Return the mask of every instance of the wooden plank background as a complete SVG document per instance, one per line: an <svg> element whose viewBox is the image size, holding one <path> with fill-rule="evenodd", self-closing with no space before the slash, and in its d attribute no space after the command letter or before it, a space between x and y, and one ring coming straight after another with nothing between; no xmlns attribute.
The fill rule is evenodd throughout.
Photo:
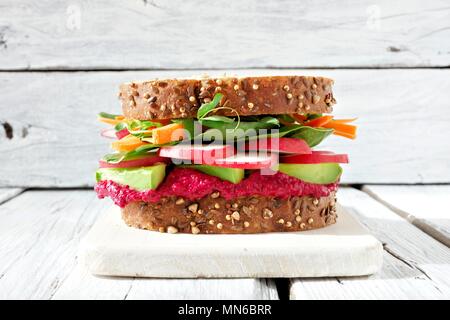
<svg viewBox="0 0 450 320"><path fill-rule="evenodd" d="M197 0L183 1L137 0L129 1L111 0L89 1L71 0L59 1L3 0L0 5L0 69L6 70L53 69L116 69L155 68L172 69L297 67L419 67L450 66L450 42L441 40L449 37L450 6L447 0L422 1L418 0L403 0L393 2L389 0L303 1L287 0L257 1L224 0L212 1Z"/></svg>
<svg viewBox="0 0 450 320"><path fill-rule="evenodd" d="M104 212L111 204L110 200L99 201L93 192L86 190L32 190L17 196L0 206L0 299L97 299L101 298L106 299L279 299L274 281L269 279L208 279L196 280L186 279L182 280L123 278L94 277L78 264L77 252L80 240L92 226L100 212ZM0 189L0 200L7 192L11 196L18 191Z"/></svg>
<svg viewBox="0 0 450 320"><path fill-rule="evenodd" d="M200 1L59 1L3 0L0 4L0 159L0 187L91 187L97 159L108 150L108 142L98 136L102 126L94 121L98 111L120 112L116 95L118 85L123 81L148 79L155 77L177 77L203 73L205 68L210 75L220 75L226 70L236 74L300 74L321 75L335 78L337 103L335 113L339 116L358 116L359 136L355 142L332 136L321 148L350 153L351 164L345 167L343 183L450 183L450 144L445 140L450 134L450 69L450 5L445 1L328 1Z"/></svg>
<svg viewBox="0 0 450 320"><path fill-rule="evenodd" d="M450 295L450 279L448 275L450 271L450 251L447 246L435 240L389 209L363 192L350 188L341 188L339 192L338 201L342 205L382 243L384 248L383 265L382 269L374 275L361 277L320 278L312 279L291 279L290 299L329 299L333 300L348 299L447 299Z"/></svg>
<svg viewBox="0 0 450 320"><path fill-rule="evenodd" d="M240 75L289 74L321 75L334 78L337 102L334 113L340 117L358 116L359 137L354 141L331 137L320 148L349 153L352 164L345 166L343 183L417 184L450 183L450 41L450 3L445 0L360 0L305 0L246 0L175 0L171 1L153 0L63 0L59 1L1 0L0 5L0 242L0 297L39 298L107 297L112 298L190 297L211 298L279 298L274 282L266 279L181 281L123 279L115 281L90 276L80 269L75 258L78 242L110 201L98 201L91 190L35 190L23 192L25 188L92 187L98 158L108 151L108 142L98 135L103 126L95 121L98 111L120 112L116 94L120 82L153 78L189 76L205 72L219 76L225 71ZM370 185L361 189L367 193L347 188L341 188L340 200L385 244L385 268L375 276L350 279L290 279L290 298L440 298L449 296L448 263L449 223L444 209L448 191L446 186L391 187ZM429 215L430 200L436 209L437 215ZM414 201L405 201L402 196L414 197Z"/></svg>
<svg viewBox="0 0 450 320"><path fill-rule="evenodd" d="M412 186L384 185L380 186L374 185L367 185L361 189L370 195L376 200L380 202L427 234L446 245L450 248L450 212L445 204L450 194L450 185L424 185Z"/></svg>
<svg viewBox="0 0 450 320"><path fill-rule="evenodd" d="M123 81L156 77L192 76L192 71L135 71L130 72L66 72L36 73L0 73L0 91L2 110L0 121L11 125L12 139L7 139L5 130L1 130L0 159L2 166L0 170L0 184L4 186L63 187L91 186L98 158L108 151L109 140L100 137L99 130L105 126L96 122L96 114L100 111L121 112L116 94L118 84ZM337 102L335 113L341 117L358 116L359 136L355 141L332 136L321 148L350 154L351 163L345 166L343 183L429 183L450 181L450 143L442 143L442 139L450 136L450 100L442 92L450 92L450 70L444 69L429 70L415 69L413 70L283 70L278 72L286 73L317 74L335 77ZM238 73L267 74L268 70L251 70ZM219 70L211 74L221 74Z"/></svg>

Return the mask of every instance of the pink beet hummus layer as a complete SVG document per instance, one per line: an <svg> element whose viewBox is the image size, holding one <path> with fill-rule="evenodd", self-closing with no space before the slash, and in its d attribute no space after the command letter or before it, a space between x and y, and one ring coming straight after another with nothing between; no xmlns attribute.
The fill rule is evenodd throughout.
<svg viewBox="0 0 450 320"><path fill-rule="evenodd" d="M220 179L191 169L183 168L176 168L168 174L168 175L161 185L155 190L137 191L125 185L121 185L109 180L101 181L95 185L95 190L99 198L110 197L117 206L124 207L129 203L134 201L157 202L163 197L172 196L182 197L186 199L193 200L200 199L213 192L219 191L221 196L227 199L235 199L241 197L256 195L265 196L270 196L282 198L287 198L291 196L303 196L308 195L316 197L328 196L331 192L336 190L338 186L338 182L324 185L308 183L278 172L274 175L261 175L259 171L255 171L239 183L235 184Z"/></svg>

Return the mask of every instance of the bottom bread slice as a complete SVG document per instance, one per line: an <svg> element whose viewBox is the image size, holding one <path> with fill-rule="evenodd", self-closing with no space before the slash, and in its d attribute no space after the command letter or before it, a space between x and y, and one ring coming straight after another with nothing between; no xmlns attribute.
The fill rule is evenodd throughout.
<svg viewBox="0 0 450 320"><path fill-rule="evenodd" d="M130 226L143 229L172 233L215 234L252 233L301 231L321 228L336 222L336 203L335 192L331 192L328 196L316 198L311 196L295 196L284 199L275 197L259 196L243 197L231 200L223 199L217 191L197 201L191 201L176 197L166 197L155 203L140 201L129 202L122 210L122 218Z"/></svg>

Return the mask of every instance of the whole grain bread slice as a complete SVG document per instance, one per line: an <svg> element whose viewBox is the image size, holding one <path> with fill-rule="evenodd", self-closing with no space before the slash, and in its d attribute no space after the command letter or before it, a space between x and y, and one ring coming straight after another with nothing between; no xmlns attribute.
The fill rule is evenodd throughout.
<svg viewBox="0 0 450 320"><path fill-rule="evenodd" d="M295 231L303 231L321 228L336 222L336 201L334 190L327 196L317 198L310 196L295 196L284 199L273 197L256 195L249 197L242 197L231 200L223 199L217 191L196 201L180 198L174 196L163 198L157 203L138 201L131 202L122 209L122 218L130 226L137 228L173 233L214 234L282 232Z"/></svg>
<svg viewBox="0 0 450 320"><path fill-rule="evenodd" d="M298 76L270 76L266 77L245 77L241 78L233 77L193 79L170 79L125 83L120 86L120 96L124 117L141 120L185 118L195 118L199 107L204 103L211 101L216 93L224 94L219 106L226 108L218 110L215 114L230 116L235 116L236 112L241 116L246 116L270 114L317 113L332 113L332 105L336 103L332 91L333 80L322 77Z"/></svg>

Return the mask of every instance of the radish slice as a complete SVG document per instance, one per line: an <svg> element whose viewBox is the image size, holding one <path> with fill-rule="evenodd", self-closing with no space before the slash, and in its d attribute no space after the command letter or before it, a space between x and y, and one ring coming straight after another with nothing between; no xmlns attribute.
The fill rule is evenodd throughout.
<svg viewBox="0 0 450 320"><path fill-rule="evenodd" d="M312 154L307 154L293 155L285 156L281 157L280 161L281 163L302 164L307 164L330 163L347 163L349 162L347 154L336 154L332 152L326 151L312 151Z"/></svg>
<svg viewBox="0 0 450 320"><path fill-rule="evenodd" d="M129 133L129 132L127 128L125 128L119 131L115 132L115 136L120 140L121 139L130 134Z"/></svg>
<svg viewBox="0 0 450 320"><path fill-rule="evenodd" d="M250 169L265 169L270 167L277 163L278 158L278 154L269 154L259 155L255 153L243 154L245 153L239 153L234 156L222 159L217 159L215 162L216 165L223 167L231 168Z"/></svg>
<svg viewBox="0 0 450 320"><path fill-rule="evenodd" d="M265 139L252 140L245 143L245 150L256 151L260 150L283 153L298 154L311 154L311 150L307 143L304 140L295 138L269 138Z"/></svg>
<svg viewBox="0 0 450 320"><path fill-rule="evenodd" d="M156 163L168 163L169 159L161 157L157 155L147 155L134 159L130 160L126 160L116 163L109 163L103 160L99 160L99 167L102 168L122 168L137 167L150 166L155 164Z"/></svg>
<svg viewBox="0 0 450 320"><path fill-rule="evenodd" d="M214 164L216 159L226 158L230 156L234 155L234 150L233 146L229 145L188 145L178 144L180 145L173 146L161 147L158 152L159 156L163 157L186 160L190 160L197 164L205 164L209 165Z"/></svg>
<svg viewBox="0 0 450 320"><path fill-rule="evenodd" d="M113 129L105 129L101 131L101 136L112 139L116 139L116 137L115 130Z"/></svg>

